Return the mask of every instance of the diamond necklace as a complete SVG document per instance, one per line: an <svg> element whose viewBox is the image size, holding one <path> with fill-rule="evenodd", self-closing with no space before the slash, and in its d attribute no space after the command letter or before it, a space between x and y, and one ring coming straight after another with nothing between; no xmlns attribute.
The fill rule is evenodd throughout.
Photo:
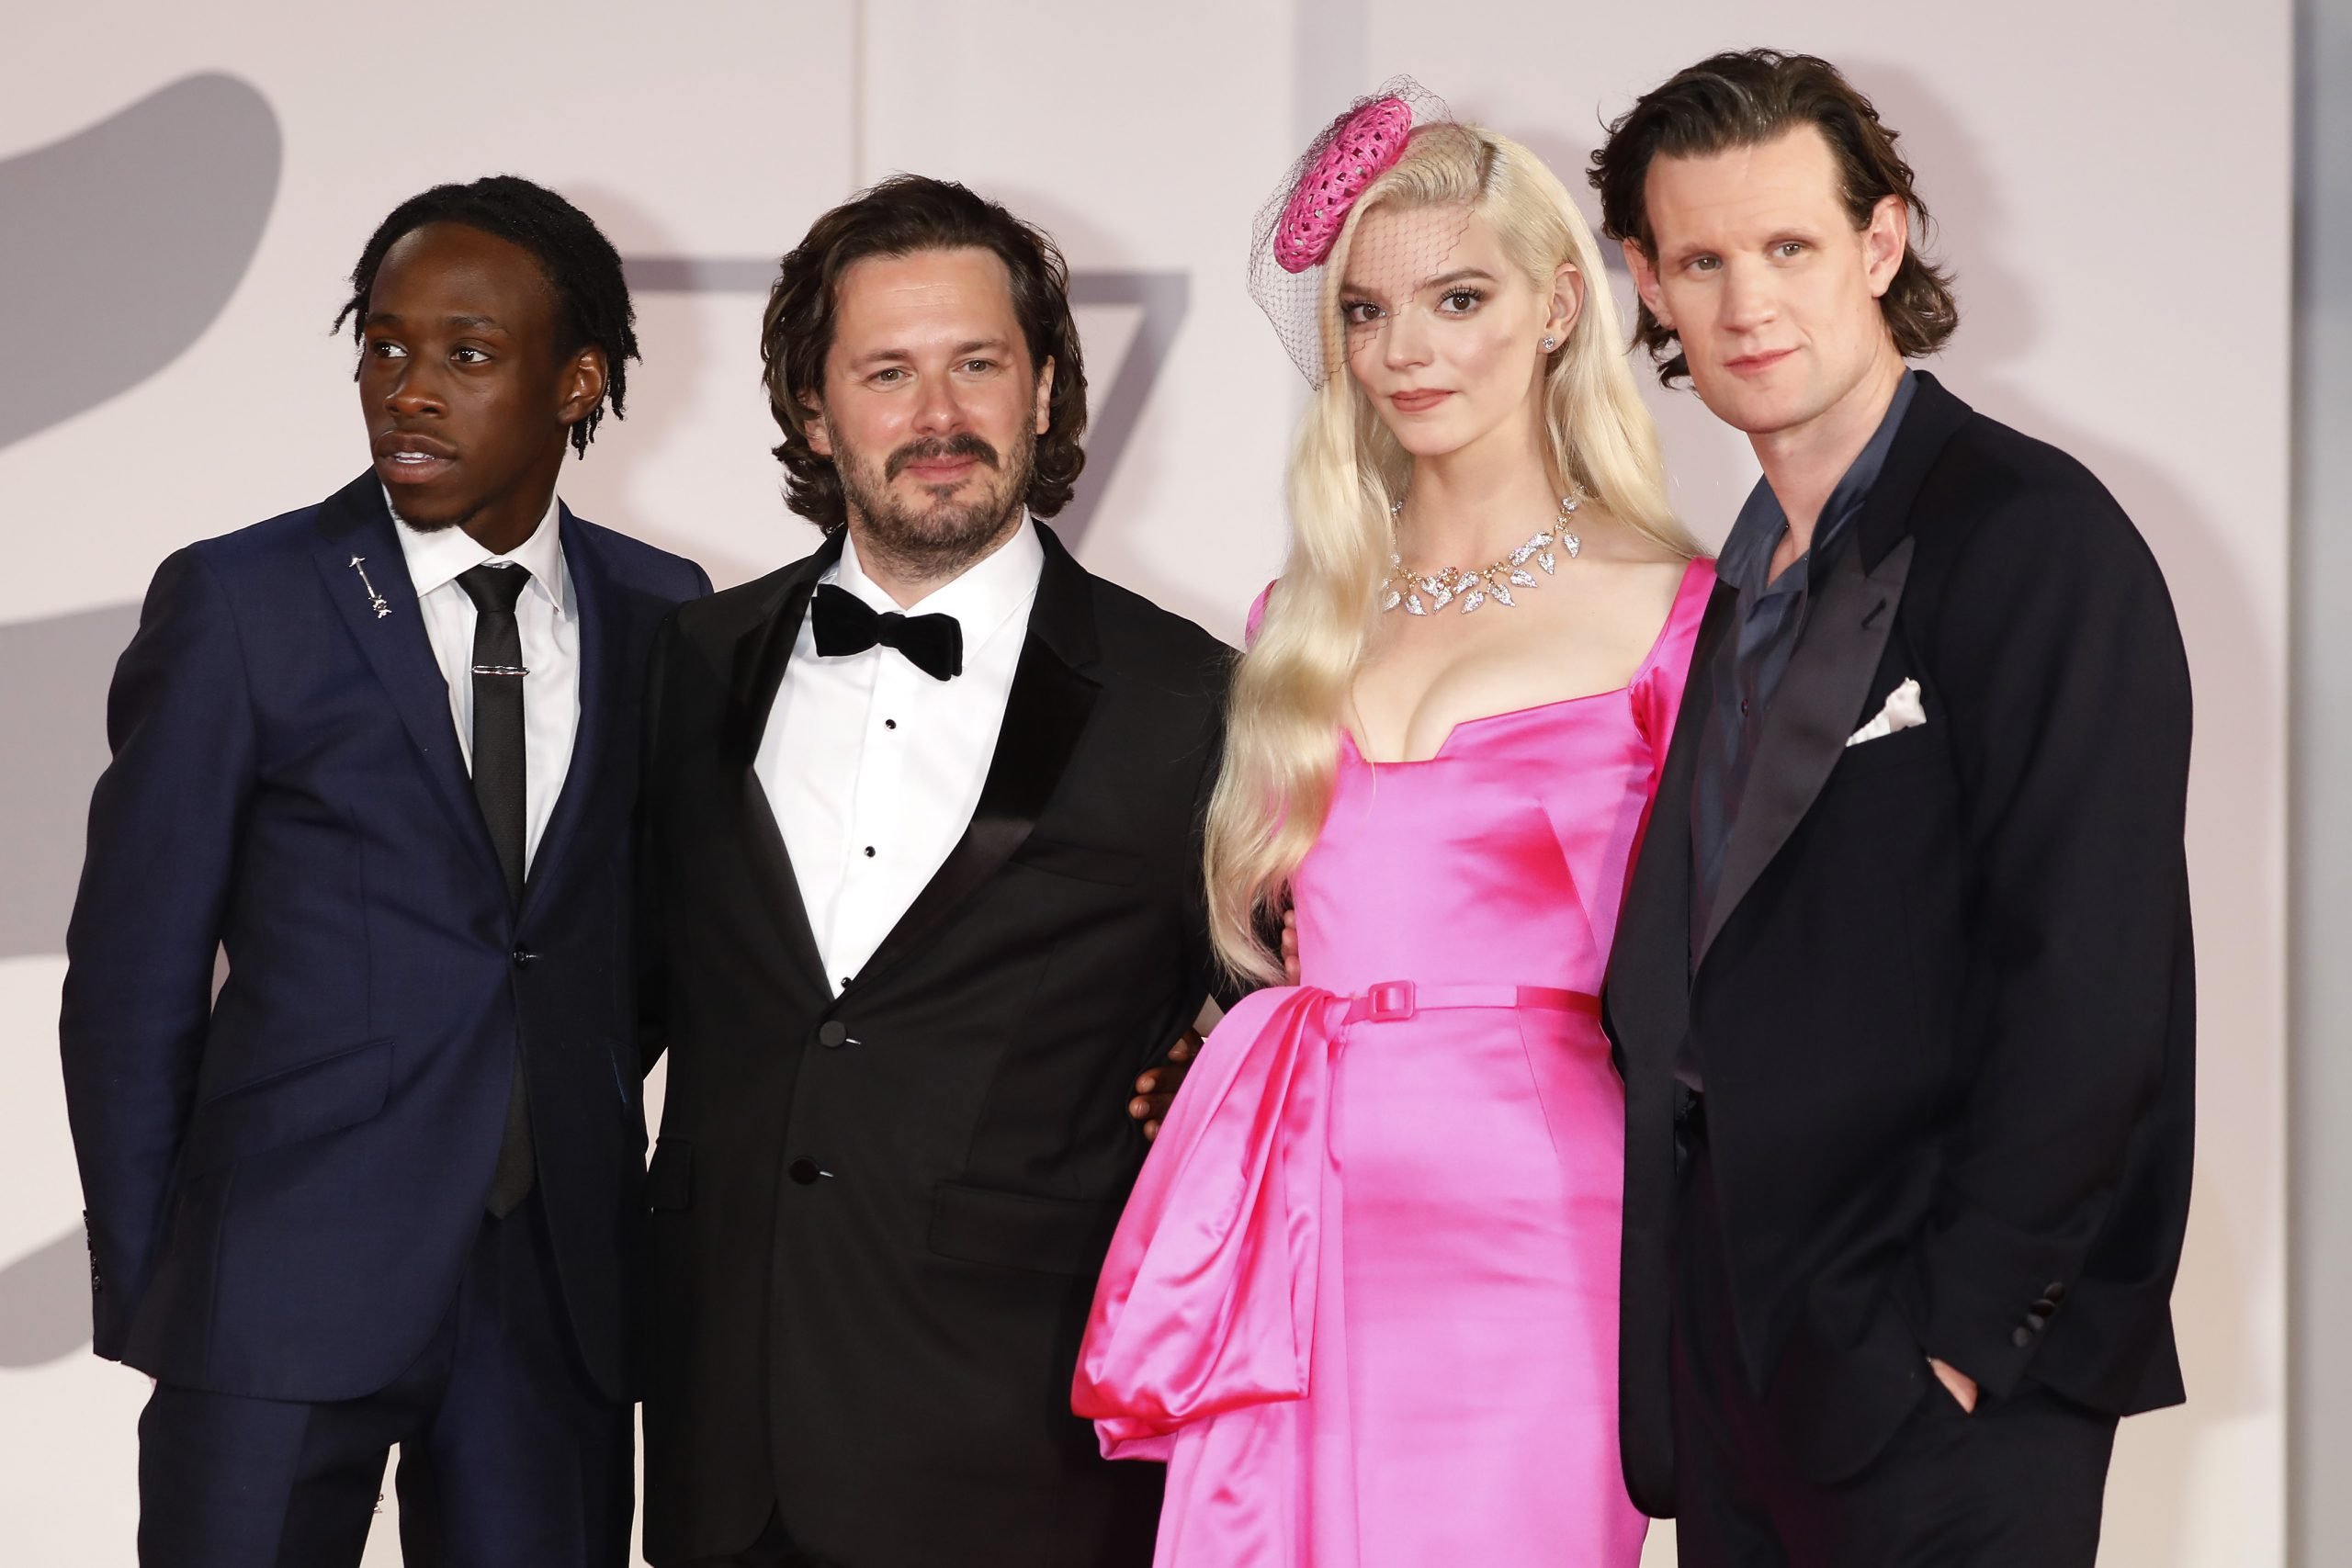
<svg viewBox="0 0 2352 1568"><path fill-rule="evenodd" d="M1472 614L1491 599L1508 607L1515 607L1512 588L1539 586L1539 580L1525 565L1532 558L1547 577L1556 572L1555 541L1573 559L1580 554L1581 542L1568 522L1589 495L1579 485L1560 501L1559 517L1555 524L1494 563L1470 571L1446 566L1426 574L1405 568L1398 554L1391 554L1389 572L1382 584L1381 611L1392 611L1402 605L1410 615L1425 615L1459 600L1462 614ZM1392 504L1392 517L1401 513L1402 499Z"/></svg>

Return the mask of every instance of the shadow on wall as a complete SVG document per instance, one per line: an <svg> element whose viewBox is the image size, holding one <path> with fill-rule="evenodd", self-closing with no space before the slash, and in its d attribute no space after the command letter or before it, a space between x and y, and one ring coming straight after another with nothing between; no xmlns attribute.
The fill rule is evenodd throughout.
<svg viewBox="0 0 2352 1568"><path fill-rule="evenodd" d="M16 363L41 366L42 375L0 378L0 448L19 441L130 389L169 366L213 323L246 274L273 207L283 160L278 118L256 89L232 76L207 73L175 82L89 129L0 164L0 337ZM124 605L0 628L0 729L12 742L0 755L0 863L10 867L9 896L0 906L0 958L60 952L78 873L86 800L106 759L102 713L110 670L136 625L136 607ZM89 1340L86 1264L79 1232L69 1232L0 1267L0 1369L37 1365L68 1354Z"/></svg>
<svg viewBox="0 0 2352 1568"><path fill-rule="evenodd" d="M277 118L249 84L210 73L185 78L73 136L0 163L0 336L17 363L42 366L42 375L0 378L0 448L28 437L138 385L178 358L217 319L249 267L273 205L283 157ZM0 860L12 869L10 897L0 911L0 958L59 951L79 865L84 807L105 758L102 716L107 674L136 624L135 607L117 607L0 628L0 730L16 741L0 759Z"/></svg>
<svg viewBox="0 0 2352 1568"><path fill-rule="evenodd" d="M178 81L83 132L0 163L0 323L14 362L42 367L41 376L0 378L0 447L56 423L140 383L174 361L214 321L247 270L272 208L283 159L277 116L256 90L235 77L209 73Z"/></svg>

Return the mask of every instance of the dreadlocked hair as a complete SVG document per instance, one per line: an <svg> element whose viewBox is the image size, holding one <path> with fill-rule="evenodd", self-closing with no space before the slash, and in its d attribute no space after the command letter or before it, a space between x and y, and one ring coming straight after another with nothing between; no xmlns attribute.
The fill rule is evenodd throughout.
<svg viewBox="0 0 2352 1568"><path fill-rule="evenodd" d="M619 254L588 215L555 192L520 176L499 175L462 184L438 185L401 203L379 225L351 275L352 293L334 320L335 332L350 321L355 342L363 342L368 302L379 267L390 248L410 232L438 221L462 224L521 246L533 254L560 300L560 352L568 355L590 344L603 349L607 363L605 397L570 430L570 442L583 457L608 402L615 418L624 417L628 361L640 358L630 297Z"/></svg>

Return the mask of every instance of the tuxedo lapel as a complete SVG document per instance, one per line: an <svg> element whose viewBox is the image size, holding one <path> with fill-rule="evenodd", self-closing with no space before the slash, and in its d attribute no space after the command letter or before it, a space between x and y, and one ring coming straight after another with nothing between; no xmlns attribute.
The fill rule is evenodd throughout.
<svg viewBox="0 0 2352 1568"><path fill-rule="evenodd" d="M1694 976L1729 918L1808 811L1858 722L1896 616L1912 555L1911 517L1936 462L1972 411L1926 371L1915 371L1916 390L1876 481L1803 633L1770 705L1728 844L1707 929L1690 962Z"/></svg>
<svg viewBox="0 0 2352 1568"><path fill-rule="evenodd" d="M1911 561L1915 541L1905 536L1872 570L1864 570L1859 537L1846 542L1772 699L1736 821L1730 832L1714 902L1691 968L1702 965L1718 932L1804 816L1842 753L1878 669Z"/></svg>
<svg viewBox="0 0 2352 1568"><path fill-rule="evenodd" d="M863 968L853 988L879 976L915 948L923 935L987 881L1028 838L1077 748L1101 688L1082 671L1097 656L1096 632L1088 576L1046 525L1036 525L1046 558L990 765L974 815L956 846Z"/></svg>
<svg viewBox="0 0 2352 1568"><path fill-rule="evenodd" d="M371 471L331 497L319 510L312 555L328 596L394 706L456 827L489 871L504 880L468 773L451 711L447 680L435 659L397 536L379 482Z"/></svg>
<svg viewBox="0 0 2352 1568"><path fill-rule="evenodd" d="M738 816L738 838L790 959L813 982L829 992L831 987L786 844L755 766L763 737L818 579L841 557L843 535L837 529L818 551L778 577L774 607L737 642L732 677L732 702L718 761Z"/></svg>
<svg viewBox="0 0 2352 1568"><path fill-rule="evenodd" d="M614 782L614 771L605 759L611 743L612 708L619 692L619 660L628 628L620 623L624 596L568 506L559 515L564 566L576 604L579 655L578 722L565 779L532 860L524 899L526 911L541 888L551 885L569 862L571 846L591 812Z"/></svg>

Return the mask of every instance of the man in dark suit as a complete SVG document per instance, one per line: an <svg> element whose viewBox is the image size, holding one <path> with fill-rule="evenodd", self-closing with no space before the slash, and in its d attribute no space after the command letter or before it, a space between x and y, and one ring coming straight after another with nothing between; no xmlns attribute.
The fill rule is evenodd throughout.
<svg viewBox="0 0 2352 1568"><path fill-rule="evenodd" d="M2183 1398L2168 1306L2188 1201L2193 1099L2191 946L2183 839L2190 717L2188 665L2161 572L2115 500L2073 458L1979 415L1906 360L1939 347L1957 320L1945 279L1911 249L1912 176L1871 107L1824 61L1758 51L1706 60L1640 99L1593 161L1609 232L1623 241L1644 304L1640 331L1670 379L1687 373L1711 411L1749 434L1765 474L1727 541L1639 867L1626 898L1605 998L1628 1097L1621 1384L1624 1472L1637 1504L1677 1519L1681 1562L1695 1565L2091 1564L2116 1418Z"/></svg>
<svg viewBox="0 0 2352 1568"><path fill-rule="evenodd" d="M625 1347L644 1145L627 954L642 672L660 616L709 587L698 567L578 519L554 494L567 446L583 453L605 406L619 413L636 337L618 257L585 214L528 181L502 177L432 189L398 208L370 239L352 280L358 384L374 467L322 502L176 552L160 569L109 697L112 762L96 790L60 1022L67 1092L88 1211L97 1350L158 1380L141 1426L141 1561L154 1565L356 1564L393 1445L408 1562L572 1568L627 1561L632 1505L632 1382Z"/></svg>
<svg viewBox="0 0 2352 1568"><path fill-rule="evenodd" d="M1107 1464L1069 1404L1074 1357L1099 1265L1146 1145L1124 1099L1129 1082L1192 1021L1211 984L1197 831L1218 752L1228 650L1199 629L1086 572L1040 521L1066 502L1080 464L1086 388L1061 259L1043 234L958 186L901 175L824 216L784 262L767 310L763 351L792 505L829 533L810 558L678 612L658 648L648 713L648 1052L669 1052L668 1093L651 1168L645 1551L655 1563L830 1564L843 1568L1090 1568L1149 1562L1160 1483L1155 1467Z"/></svg>

